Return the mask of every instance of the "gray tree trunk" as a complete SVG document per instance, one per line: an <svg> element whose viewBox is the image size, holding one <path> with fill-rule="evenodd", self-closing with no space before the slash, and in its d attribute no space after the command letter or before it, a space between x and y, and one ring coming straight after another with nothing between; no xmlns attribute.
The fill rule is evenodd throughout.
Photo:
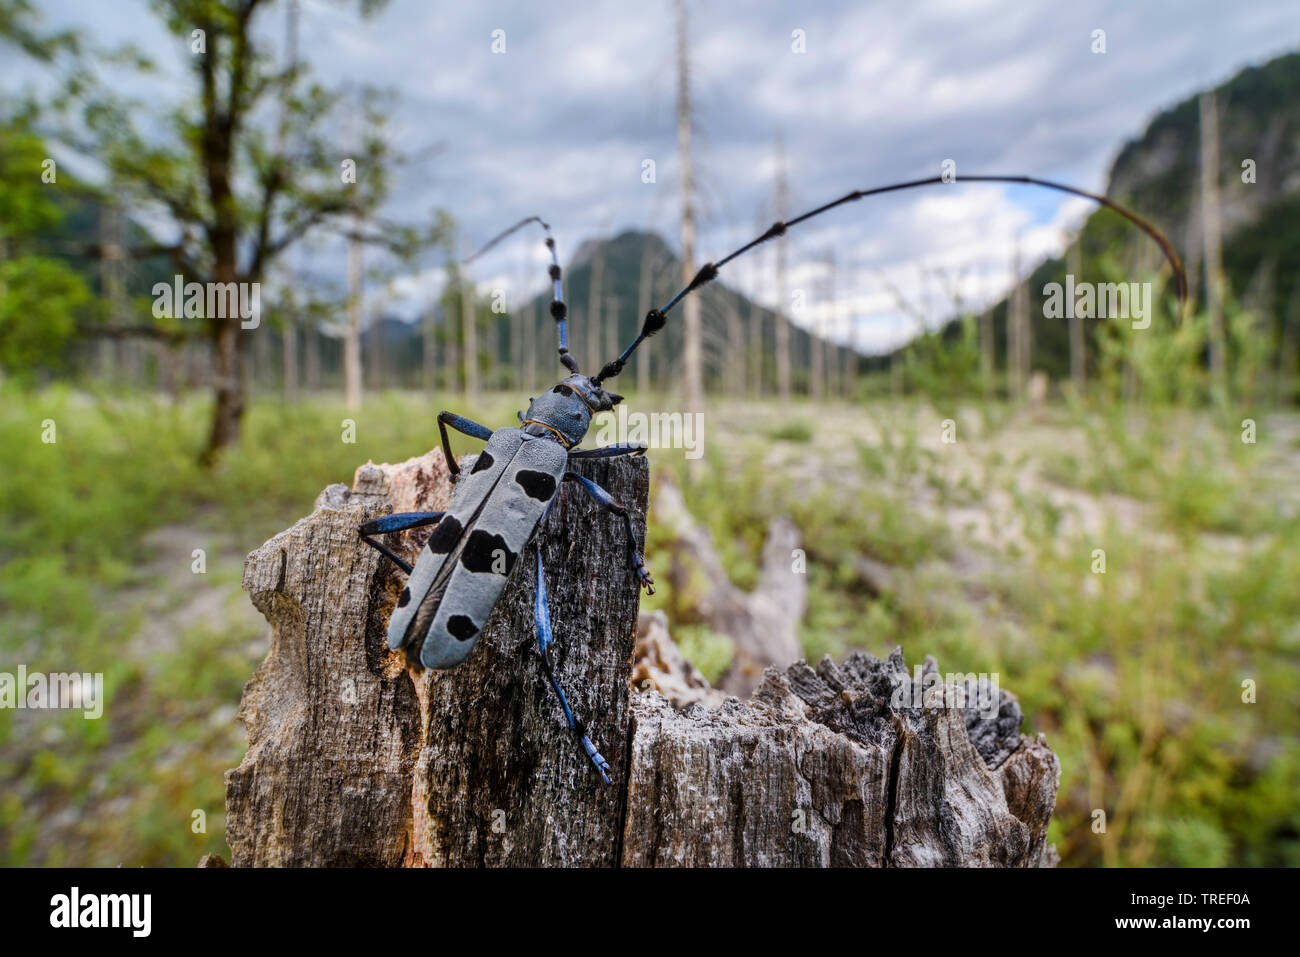
<svg viewBox="0 0 1300 957"><path fill-rule="evenodd" d="M1202 235L1205 271L1211 382L1216 401L1227 402L1227 352L1224 322L1224 306L1226 279L1222 259L1222 212L1220 207L1218 110L1215 93L1211 90L1201 94L1198 101L1200 126L1200 192Z"/></svg>
<svg viewBox="0 0 1300 957"><path fill-rule="evenodd" d="M478 365L479 359L477 335L477 290L467 273L462 273L461 311L462 331L462 338L464 345L464 394L472 398L478 394Z"/></svg>
<svg viewBox="0 0 1300 957"><path fill-rule="evenodd" d="M249 555L243 585L272 626L271 650L245 689L241 708L250 747L239 768L227 772L227 837L234 865L534 866L1043 864L1052 861L1045 839L1060 768L1044 743L1019 735L1019 707L1006 692L992 698L994 718L914 699L900 650L883 662L866 655L769 671L753 701L721 700L672 647L661 617L643 627L633 676L638 600L621 523L566 484L547 524L543 555L556 633L555 671L573 706L611 766L612 785L604 786L569 732L534 651L532 557L525 554L470 658L454 671L413 673L385 645L385 626L403 579L392 563L358 541L357 524L389 510L439 510L450 497L445 464L437 451L399 465L362 465L352 487L329 486L311 514ZM637 538L643 538L649 474L645 459L615 459L578 466L633 511ZM425 529L390 537L397 551L412 556L429 532Z"/></svg>
<svg viewBox="0 0 1300 957"><path fill-rule="evenodd" d="M1071 308L1068 323L1068 334L1071 384L1076 398L1083 399L1086 387L1086 341L1082 318L1077 311ZM1083 281L1082 266L1081 235L1072 244L1067 255L1067 270L1073 274L1076 283Z"/></svg>
<svg viewBox="0 0 1300 957"><path fill-rule="evenodd" d="M346 409L354 411L361 409L363 384L362 377L361 334L362 288L363 277L362 268L362 247L359 239L353 236L348 239L347 272L348 285L347 318L343 347L343 376ZM354 233L360 231L360 216L353 216L352 227Z"/></svg>
<svg viewBox="0 0 1300 957"><path fill-rule="evenodd" d="M677 73L677 136L681 181L681 200L682 283L685 287L693 280L697 265L695 259L696 221L695 194L691 155L692 127L687 12L684 0L677 0L675 7L677 24L676 47ZM687 414L704 413L703 349L699 296L688 296L682 303L683 348L682 357L682 395ZM688 470L694 475L699 469L698 460L688 460Z"/></svg>

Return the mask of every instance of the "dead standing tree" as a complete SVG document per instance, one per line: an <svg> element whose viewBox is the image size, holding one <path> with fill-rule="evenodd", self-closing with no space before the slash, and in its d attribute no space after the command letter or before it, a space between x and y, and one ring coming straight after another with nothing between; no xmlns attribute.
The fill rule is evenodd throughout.
<svg viewBox="0 0 1300 957"><path fill-rule="evenodd" d="M445 508L451 489L438 451L398 465L362 465L351 489L337 484L323 491L312 514L250 554L243 584L272 625L272 649L244 692L241 711L250 741L244 761L227 775L227 835L235 865L870 865L1039 865L1053 861L1045 839L1060 768L1044 742L1019 735L1019 705L1003 691L983 717L973 707L937 706L944 684L923 703L898 650L885 662L867 655L768 672L751 702L730 698L713 711L696 704L679 711L658 692L692 686L694 700L706 700L697 674L676 681L667 671L687 667L669 652L646 653L632 682L638 594L620 524L567 485L556 500L542 552L556 631L556 674L612 767L613 785L603 787L562 722L534 652L532 559L520 561L472 656L454 671L413 673L385 645L385 626L401 585L393 566L357 539L358 523L387 511ZM649 476L644 459L585 460L578 468L634 510L637 538L643 538ZM414 556L424 535L409 532L399 551Z"/></svg>
<svg viewBox="0 0 1300 957"><path fill-rule="evenodd" d="M768 666L783 669L801 656L797 627L806 606L806 575L792 571L792 558L800 545L799 531L789 517L777 516L769 523L761 555L759 581L753 591L746 592L731 583L708 530L692 517L679 489L666 477L657 491L656 513L668 539L673 564L663 572L669 587L685 589L694 581L698 595L691 612L712 631L730 639L734 649L732 661L719 681L722 692L746 697L758 687Z"/></svg>

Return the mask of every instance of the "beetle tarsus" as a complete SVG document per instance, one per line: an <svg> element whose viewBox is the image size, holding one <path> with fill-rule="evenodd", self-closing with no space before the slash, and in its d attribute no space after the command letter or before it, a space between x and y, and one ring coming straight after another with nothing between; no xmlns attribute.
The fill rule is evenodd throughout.
<svg viewBox="0 0 1300 957"><path fill-rule="evenodd" d="M584 734L581 739L584 748L600 773L605 784L610 784L611 780L608 773L611 770L609 764L597 750L588 737Z"/></svg>
<svg viewBox="0 0 1300 957"><path fill-rule="evenodd" d="M655 582L653 577L648 569L642 562L641 556L637 555L636 560L636 573L642 587L646 589L648 595L655 595L655 590L654 586Z"/></svg>

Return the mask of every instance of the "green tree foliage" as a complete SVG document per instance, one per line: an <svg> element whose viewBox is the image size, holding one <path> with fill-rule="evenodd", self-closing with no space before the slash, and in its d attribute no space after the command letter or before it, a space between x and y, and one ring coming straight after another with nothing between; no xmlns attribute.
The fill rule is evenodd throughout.
<svg viewBox="0 0 1300 957"><path fill-rule="evenodd" d="M1291 145L1300 118L1300 54L1293 53L1244 70L1215 90L1220 106L1220 181L1224 223L1223 262L1227 286L1225 307L1232 395L1251 401L1265 394L1270 376L1278 379L1278 396L1287 402L1300 372L1284 345L1300 337L1300 196L1295 189L1300 163ZM1080 282L1152 282L1156 313L1150 330L1133 330L1124 323L1090 318L1084 324L1087 375L1099 378L1105 391L1118 395L1124 375L1148 398L1203 402L1210 394L1205 376L1204 318L1194 314L1206 297L1199 225L1194 215L1200 182L1198 97L1191 96L1155 117L1138 137L1124 145L1111 168L1105 193L1151 220L1171 240L1188 270L1189 304L1186 326L1178 332L1169 312L1175 299L1173 279L1156 246L1110 209L1091 213L1075 241ZM1065 257L1039 263L1028 280L1033 368L1060 382L1070 375L1069 325L1043 314L1044 286L1063 282L1070 268ZM1006 368L1006 301L993 307L993 335L997 367ZM961 348L961 320L954 320L943 329L942 342L946 349ZM1262 276L1269 279L1254 303L1248 292Z"/></svg>
<svg viewBox="0 0 1300 957"><path fill-rule="evenodd" d="M62 211L56 200L56 186L42 181L42 163L51 156L41 138L30 131L20 119L0 128L0 181L6 185L0 192L0 239L11 253L14 246L26 240L33 234L54 228L62 220Z"/></svg>
<svg viewBox="0 0 1300 957"><path fill-rule="evenodd" d="M56 227L64 216L57 199L56 186L42 179L43 165L50 157L44 143L21 122L0 129L0 180L6 187L0 190L0 367L9 375L29 376L39 369L59 366L67 344L76 331L77 317L84 315L90 301L89 288L80 274L63 262L39 254L33 249L32 236Z"/></svg>
<svg viewBox="0 0 1300 957"><path fill-rule="evenodd" d="M958 327L960 335L945 343L941 333L928 330L909 345L904 354L904 372L907 385L935 398L951 398L978 394L980 387L980 354L975 316L966 316Z"/></svg>
<svg viewBox="0 0 1300 957"><path fill-rule="evenodd" d="M76 332L76 316L88 307L91 298L88 287L80 275L61 261L41 256L21 256L0 263L0 366L8 373L28 377L38 369L57 367L62 361L67 343Z"/></svg>
<svg viewBox="0 0 1300 957"><path fill-rule="evenodd" d="M174 97L131 98L121 93L123 73L162 80L151 58L131 48L88 56L67 56L62 66L68 79L61 100L73 116L61 131L68 144L94 156L106 169L108 190L130 211L166 221L165 233L177 237L167 250L175 272L197 283L260 283L275 260L311 232L329 227L399 252L424 241L418 230L373 221L373 214L387 195L394 157L385 134L386 97L376 90L331 90L310 79L302 63L284 65L267 40L274 0L153 0L150 6L190 65ZM212 341L215 400L205 459L211 461L239 436L246 395L245 355L249 337L241 334L241 316L205 316L195 331ZM362 1L361 12L366 16L383 4ZM170 283L172 274L155 278Z"/></svg>

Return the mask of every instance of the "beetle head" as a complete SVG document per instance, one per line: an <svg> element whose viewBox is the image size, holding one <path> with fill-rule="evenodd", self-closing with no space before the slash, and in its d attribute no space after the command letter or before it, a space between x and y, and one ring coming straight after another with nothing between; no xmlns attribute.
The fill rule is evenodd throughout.
<svg viewBox="0 0 1300 957"><path fill-rule="evenodd" d="M524 430L529 433L544 436L551 430L559 433L570 446L578 444L586 433L593 415L598 412L610 410L624 398L620 395L609 392L581 374L574 374L540 396L531 400L527 412L523 414Z"/></svg>
<svg viewBox="0 0 1300 957"><path fill-rule="evenodd" d="M579 395L586 403L593 413L612 410L614 406L621 402L624 396L608 391L588 377L580 374L574 374L566 379L552 391L558 391L561 386L566 386Z"/></svg>

